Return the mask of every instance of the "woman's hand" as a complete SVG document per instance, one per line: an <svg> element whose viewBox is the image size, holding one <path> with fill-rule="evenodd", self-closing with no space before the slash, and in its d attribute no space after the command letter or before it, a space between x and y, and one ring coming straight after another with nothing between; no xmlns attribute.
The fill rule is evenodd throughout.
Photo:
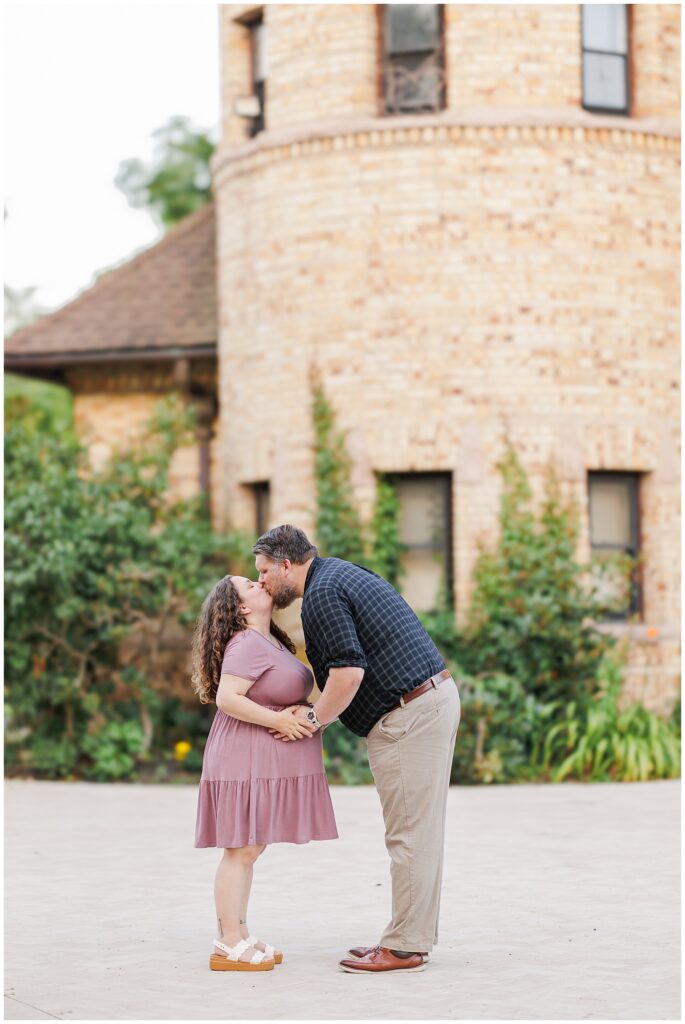
<svg viewBox="0 0 685 1024"><path fill-rule="evenodd" d="M300 739L311 735L315 730L315 726L311 723L301 718L295 717L295 709L300 707L300 705L295 705L277 713L277 722L274 728L270 728L270 732L278 738L287 741Z"/></svg>

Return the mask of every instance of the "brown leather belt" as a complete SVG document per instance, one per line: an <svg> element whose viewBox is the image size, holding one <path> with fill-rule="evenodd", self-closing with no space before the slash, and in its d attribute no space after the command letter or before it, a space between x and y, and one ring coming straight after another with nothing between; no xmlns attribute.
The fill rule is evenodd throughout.
<svg viewBox="0 0 685 1024"><path fill-rule="evenodd" d="M445 669L431 677L401 697L399 702L392 706L386 713L404 706L409 702L427 691L433 687L437 688L440 682L452 677L450 671Z"/></svg>

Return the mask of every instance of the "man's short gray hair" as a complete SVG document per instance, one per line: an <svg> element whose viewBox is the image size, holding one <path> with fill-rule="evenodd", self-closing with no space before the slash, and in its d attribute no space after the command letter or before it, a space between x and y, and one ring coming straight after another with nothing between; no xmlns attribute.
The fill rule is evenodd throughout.
<svg viewBox="0 0 685 1024"><path fill-rule="evenodd" d="M253 548L254 555L262 554L275 561L281 562L286 559L295 564L302 564L314 557L318 556L318 550L309 540L304 531L290 524L285 524L273 528L260 536Z"/></svg>

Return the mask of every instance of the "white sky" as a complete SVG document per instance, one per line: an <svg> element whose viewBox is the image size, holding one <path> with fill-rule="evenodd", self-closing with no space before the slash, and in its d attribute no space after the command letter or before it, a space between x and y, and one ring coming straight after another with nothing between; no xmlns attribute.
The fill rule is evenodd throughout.
<svg viewBox="0 0 685 1024"><path fill-rule="evenodd" d="M36 302L47 309L62 305L89 284L95 271L119 262L159 238L158 228L146 210L133 210L113 181L121 160L136 157L147 161L153 154L152 132L174 115L187 115L196 127L212 130L216 139L220 115L218 9L216 3L145 3L36 4L25 2L4 5L4 134L5 280L13 289L37 285Z"/></svg>

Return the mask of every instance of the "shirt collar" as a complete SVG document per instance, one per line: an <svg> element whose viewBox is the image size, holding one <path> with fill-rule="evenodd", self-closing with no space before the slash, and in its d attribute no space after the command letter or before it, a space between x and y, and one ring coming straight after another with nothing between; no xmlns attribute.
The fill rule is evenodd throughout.
<svg viewBox="0 0 685 1024"><path fill-rule="evenodd" d="M313 578L320 567L324 560L321 556L315 556L308 570L304 585L303 596L306 594L307 589Z"/></svg>

